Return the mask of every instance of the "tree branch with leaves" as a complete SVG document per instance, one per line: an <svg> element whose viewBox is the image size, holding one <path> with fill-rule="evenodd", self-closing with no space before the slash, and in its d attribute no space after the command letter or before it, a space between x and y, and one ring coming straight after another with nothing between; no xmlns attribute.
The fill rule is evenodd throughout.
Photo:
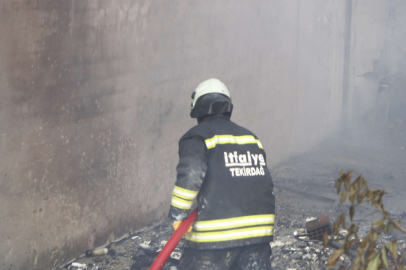
<svg viewBox="0 0 406 270"><path fill-rule="evenodd" d="M343 204L347 199L351 204L349 210L350 224L348 229L346 225L346 213L341 214L334 224L332 230L332 236L324 235L323 241L326 248L329 242L340 238L340 228L344 229L348 231L343 242L342 247L333 253L328 262L327 268L332 268L343 254L350 255L350 248L353 243L358 241L360 243L353 256L352 267L353 270L372 270L389 268L388 258L387 254L391 254L398 270L405 270L403 259L398 256L397 245L397 240L388 242L385 246L377 248L377 240L380 235L387 232L391 229L400 231L406 234L406 229L401 226L401 221L395 221L386 210L381 199L387 194L384 190L378 189L369 189L366 181L361 175L352 181L353 172L346 173L343 171L336 183L337 194L340 195L340 203ZM371 224L371 227L366 236L361 239L358 237L359 225L353 222L356 206L366 202L377 210L376 211L383 216Z"/></svg>

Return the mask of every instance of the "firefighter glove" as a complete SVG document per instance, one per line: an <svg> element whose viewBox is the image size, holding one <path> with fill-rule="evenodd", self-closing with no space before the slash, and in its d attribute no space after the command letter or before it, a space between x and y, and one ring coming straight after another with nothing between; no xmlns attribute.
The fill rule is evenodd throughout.
<svg viewBox="0 0 406 270"><path fill-rule="evenodd" d="M175 221L173 225L173 229L176 230L177 230L180 225L182 222L183 221ZM188 235L192 230L193 226L190 226L188 230L186 231L184 235Z"/></svg>

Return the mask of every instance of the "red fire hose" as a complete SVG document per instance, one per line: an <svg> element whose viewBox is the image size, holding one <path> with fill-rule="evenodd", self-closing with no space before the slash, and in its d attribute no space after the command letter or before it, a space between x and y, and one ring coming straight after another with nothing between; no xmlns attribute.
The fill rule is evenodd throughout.
<svg viewBox="0 0 406 270"><path fill-rule="evenodd" d="M167 260L172 252L176 247L182 238L189 228L195 221L197 218L197 209L196 207L189 215L179 226L177 229L170 238L149 269L150 270L161 270Z"/></svg>

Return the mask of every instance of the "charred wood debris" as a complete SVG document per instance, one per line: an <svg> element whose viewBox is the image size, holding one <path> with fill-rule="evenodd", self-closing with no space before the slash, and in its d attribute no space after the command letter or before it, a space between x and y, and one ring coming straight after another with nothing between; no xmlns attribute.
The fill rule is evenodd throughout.
<svg viewBox="0 0 406 270"><path fill-rule="evenodd" d="M270 259L274 270L285 270L304 269L309 270L326 269L327 261L334 251L341 246L339 241L332 243L328 248L324 248L322 242L317 239L317 235L310 236L315 230L319 229L321 234L327 229L326 220L330 216L316 217L312 215L320 215L326 212L331 213L332 219L327 222L331 225L336 217L346 209L343 205L336 204L329 209L312 209L310 217L304 210L293 206L277 206L277 219L275 227L275 238L271 245L273 253ZM86 251L84 255L56 270L67 269L71 270L132 269L147 270L170 237L173 232L171 220L166 220L134 233L124 239L109 244L105 247ZM398 250L400 255L406 255L406 238L393 231L378 238L377 247L381 246L395 238L398 238ZM370 228L374 213L367 213L368 209L359 206L358 213L360 227L360 237L367 232ZM163 270L175 270L181 256L185 242L183 238L164 266ZM351 269L351 256L342 255L335 267L330 269L342 270ZM406 221L406 213L393 217L401 220ZM353 251L359 243L354 242ZM346 231L342 230L340 234L345 235Z"/></svg>

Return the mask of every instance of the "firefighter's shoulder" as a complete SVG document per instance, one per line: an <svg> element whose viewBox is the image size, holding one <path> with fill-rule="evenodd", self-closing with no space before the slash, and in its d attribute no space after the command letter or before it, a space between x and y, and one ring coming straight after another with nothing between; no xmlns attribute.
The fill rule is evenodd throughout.
<svg viewBox="0 0 406 270"><path fill-rule="evenodd" d="M242 126L235 123L236 122L230 122L234 125L235 125L236 128L239 129L239 133L247 135L251 135L254 136L255 139L258 139L258 137L250 130Z"/></svg>
<svg viewBox="0 0 406 270"><path fill-rule="evenodd" d="M204 140L209 137L210 133L210 130L208 126L202 123L200 124L195 126L190 129L181 137L180 141L184 140L185 139L196 137L200 138L203 140Z"/></svg>

